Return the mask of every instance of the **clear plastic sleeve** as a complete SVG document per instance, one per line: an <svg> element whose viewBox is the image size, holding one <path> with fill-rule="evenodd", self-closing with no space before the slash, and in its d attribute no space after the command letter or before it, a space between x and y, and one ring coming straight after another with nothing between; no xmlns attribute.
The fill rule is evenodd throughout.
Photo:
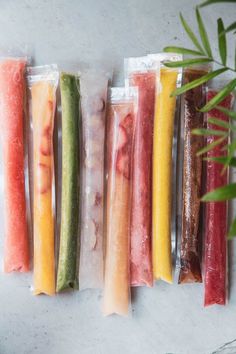
<svg viewBox="0 0 236 354"><path fill-rule="evenodd" d="M137 109L137 89L131 88L112 88L111 91L110 103L108 107L107 138L107 159L106 163L107 169L106 213L106 237L105 270L104 295L103 311L105 315L115 313L121 315L126 315L129 313L130 291L129 268L129 249L130 227L130 203L132 179L132 162L133 136L135 128Z"/></svg>
<svg viewBox="0 0 236 354"><path fill-rule="evenodd" d="M180 253L178 266L180 267L178 283L202 282L201 264L202 232L200 218L200 198L202 194L202 155L198 156L197 153L204 145L204 140L203 136L192 135L192 130L198 128L204 128L204 115L197 109L204 105L206 98L205 86L204 84L186 92L182 97L182 109L181 124L183 124L183 145L182 150L183 162L182 186L182 199L181 203L182 217L181 234L179 240L179 249ZM207 73L211 68L207 65L205 66L184 69L183 83L185 84L199 78ZM179 168L182 164L180 160Z"/></svg>
<svg viewBox="0 0 236 354"><path fill-rule="evenodd" d="M225 305L227 300L227 229L228 221L227 204L226 200L221 202L206 202L204 210L204 237L205 235L204 244L204 299L204 305L207 306L215 304ZM226 170L222 174L223 165L208 159L205 163L205 182L206 188L205 192L209 192L215 189L223 186L228 183L228 171ZM213 109L206 114L206 124L208 129L227 131L226 129L210 123L208 118L216 118L228 123L230 118L225 114L217 109ZM224 157L228 154L224 147L228 142L228 138L208 152L206 157L210 159L216 157ZM232 109L234 98L233 94L229 94L219 105L227 109ZM219 91L213 88L208 88L207 90L206 99L208 103ZM208 136L205 143L210 144L214 142L220 137L214 136Z"/></svg>
<svg viewBox="0 0 236 354"><path fill-rule="evenodd" d="M28 84L30 96L29 106L31 126L32 131L30 133L31 137L33 154L30 159L30 178L31 190L33 194L32 203L33 228L34 244L34 295L44 293L48 295L54 295L55 291L55 265L54 242L55 183L54 180L54 158L53 141L54 119L56 104L56 91L58 83L58 71L56 65L46 65L44 66L28 68Z"/></svg>
<svg viewBox="0 0 236 354"><path fill-rule="evenodd" d="M80 257L79 278L80 290L88 288L103 288L104 257L103 253L104 217L103 213L104 207L104 146L105 136L107 92L109 74L102 71L96 71L90 70L81 74L81 93L82 123L82 145L81 172L82 176L81 195L81 238Z"/></svg>
<svg viewBox="0 0 236 354"><path fill-rule="evenodd" d="M1 173L3 181L4 217L4 272L10 272L15 271L24 272L28 272L30 259L29 252L29 237L27 223L27 205L26 194L27 186L25 186L25 156L26 150L24 132L25 104L26 104L25 83L25 73L27 61L27 57L12 57L10 54L6 57L0 57L0 130L2 162L2 169Z"/></svg>
<svg viewBox="0 0 236 354"><path fill-rule="evenodd" d="M138 107L136 127L134 136L133 165L131 211L131 248L130 263L131 271L131 286L140 286L144 285L149 286L153 286L152 258L151 249L151 239L152 207L152 190L151 186L152 180L152 160L153 138L153 126L155 102L156 76L159 63L154 61L147 57L142 57L138 58L129 58L125 59L126 84L134 87L138 87Z"/></svg>
<svg viewBox="0 0 236 354"><path fill-rule="evenodd" d="M77 270L78 258L77 252L79 247L78 246L79 199L79 139L80 109L80 91L79 76L63 72L60 75L61 106L62 114L62 127L61 131L62 135L62 175L61 186L62 188L60 205L61 209L60 215L61 219L60 228L60 243L58 264L57 277L57 284L56 288L57 292L78 288Z"/></svg>
<svg viewBox="0 0 236 354"><path fill-rule="evenodd" d="M178 87L180 87L182 78L182 70L178 68L172 69L165 67L161 62L165 60L174 61L183 59L181 55L166 53L150 54L150 58L160 64L160 75L157 79L156 90L156 98L154 120L153 155L153 169L152 184L153 182L152 197L152 254L154 279L161 279L170 283L173 281L172 270L172 260L175 256L176 238L176 219L175 215L176 211L176 182L175 178L176 174L176 162L177 158L176 153L177 133L177 129L179 114L179 105L180 101L178 97L171 97L171 93Z"/></svg>

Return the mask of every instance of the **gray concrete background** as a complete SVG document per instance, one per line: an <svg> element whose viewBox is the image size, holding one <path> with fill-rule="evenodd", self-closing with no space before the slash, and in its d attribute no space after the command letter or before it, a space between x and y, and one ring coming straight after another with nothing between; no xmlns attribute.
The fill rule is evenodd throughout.
<svg viewBox="0 0 236 354"><path fill-rule="evenodd" d="M98 291L86 291L49 298L44 296L34 297L30 294L31 275L8 275L0 274L0 354L78 354L115 354L119 353L132 354L162 354L166 353L185 354L236 353L236 343L230 343L231 350L221 346L236 339L236 256L231 243L230 250L231 273L230 302L225 308L215 307L204 309L202 305L203 299L202 285L172 286L160 282L152 289L139 288L134 291L132 316L128 318L111 317L103 318L100 311L101 295ZM114 66L115 76L115 84L122 84L123 76L123 57L143 55L147 53L160 51L164 46L172 44L189 44L181 26L178 16L180 9L191 24L195 22L193 8L197 1L193 0L102 0L50 0L0 0L0 46L21 46L24 42L29 43L34 52L35 64L41 64L55 62L78 62L78 68L86 64L101 61L107 62ZM202 11L213 39L211 43L214 49L217 45L215 21L222 14L228 24L235 20L235 5L217 5Z"/></svg>

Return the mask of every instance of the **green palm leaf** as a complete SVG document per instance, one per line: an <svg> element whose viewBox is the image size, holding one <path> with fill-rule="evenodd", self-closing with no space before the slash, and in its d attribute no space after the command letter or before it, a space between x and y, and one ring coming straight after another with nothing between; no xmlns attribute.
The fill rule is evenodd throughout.
<svg viewBox="0 0 236 354"><path fill-rule="evenodd" d="M236 147L236 139L234 139L231 144L228 145L228 152L227 159L225 163L225 165L223 171L224 172L228 166L229 166L232 159L233 158Z"/></svg>
<svg viewBox="0 0 236 354"><path fill-rule="evenodd" d="M186 84L175 90L171 95L172 96L176 96L181 94L202 84L214 78L227 71L229 69L225 68L222 68L209 73L201 77Z"/></svg>
<svg viewBox="0 0 236 354"><path fill-rule="evenodd" d="M226 28L224 29L224 33L227 33L232 31L236 29L236 22L234 22Z"/></svg>
<svg viewBox="0 0 236 354"><path fill-rule="evenodd" d="M228 135L224 136L218 139L204 147L197 152L197 156L199 156L211 150L217 146L218 145L222 143L227 137L227 136Z"/></svg>
<svg viewBox="0 0 236 354"><path fill-rule="evenodd" d="M233 79L216 95L202 108L199 110L202 112L206 112L212 109L216 106L227 96L233 91L236 86L236 79Z"/></svg>
<svg viewBox="0 0 236 354"><path fill-rule="evenodd" d="M215 136L222 136L227 137L225 136L229 134L224 131L220 130L208 129L201 128L199 129L194 129L192 130L192 134L197 135L212 136L210 135Z"/></svg>
<svg viewBox="0 0 236 354"><path fill-rule="evenodd" d="M201 200L206 202L209 201L222 201L229 200L235 198L236 198L236 183L232 183L227 185L216 189L204 195L201 199Z"/></svg>
<svg viewBox="0 0 236 354"><path fill-rule="evenodd" d="M223 22L221 18L220 17L217 21L218 27L218 43L219 51L223 67L224 66L226 66L227 54L227 47L226 36L224 32L224 26Z"/></svg>
<svg viewBox="0 0 236 354"><path fill-rule="evenodd" d="M205 48L206 53L208 54L209 58L212 58L212 54L210 45L207 33L201 16L199 11L197 7L196 9L196 16L198 24L200 36L201 36L201 40L204 48Z"/></svg>
<svg viewBox="0 0 236 354"><path fill-rule="evenodd" d="M236 139L233 139L232 143L228 144L227 147L228 151L232 153L233 152L235 151L236 147Z"/></svg>
<svg viewBox="0 0 236 354"><path fill-rule="evenodd" d="M164 52L173 53L177 53L189 55L193 55L204 56L205 54L199 51L194 50L181 47L173 46L168 46L163 49Z"/></svg>
<svg viewBox="0 0 236 354"><path fill-rule="evenodd" d="M225 165L223 164L227 163L227 157L222 157L222 156L220 157L205 157L204 160L209 161L211 161L219 163ZM233 167L236 167L236 157L232 157L231 161L230 161L229 165Z"/></svg>
<svg viewBox="0 0 236 354"><path fill-rule="evenodd" d="M234 111L232 111L221 106L216 106L215 108L224 113L231 118L235 120L236 120L236 112Z"/></svg>
<svg viewBox="0 0 236 354"><path fill-rule="evenodd" d="M164 61L164 65L167 67L171 68L186 67L197 64L201 64L208 63L212 62L212 59L204 58L196 58L192 59L187 59L180 61Z"/></svg>
<svg viewBox="0 0 236 354"><path fill-rule="evenodd" d="M229 231L228 238L231 239L236 236L236 218L235 218L232 223Z"/></svg>
<svg viewBox="0 0 236 354"><path fill-rule="evenodd" d="M236 0L208 0L204 2L199 5L198 7L202 7L213 4L220 3L228 3L226 2L231 3L236 3Z"/></svg>
<svg viewBox="0 0 236 354"><path fill-rule="evenodd" d="M198 50L204 55L204 51L197 38L185 20L181 13L180 12L180 16L181 22L186 32L193 43Z"/></svg>
<svg viewBox="0 0 236 354"><path fill-rule="evenodd" d="M230 129L231 127L231 125L230 124L226 122L221 119L215 118L216 117L211 117L209 118L208 119L208 123L210 123L226 129Z"/></svg>

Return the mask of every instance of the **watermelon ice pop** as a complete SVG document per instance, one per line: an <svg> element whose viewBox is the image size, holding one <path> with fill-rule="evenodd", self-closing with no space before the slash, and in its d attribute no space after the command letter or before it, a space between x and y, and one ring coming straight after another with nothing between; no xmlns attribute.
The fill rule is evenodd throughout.
<svg viewBox="0 0 236 354"><path fill-rule="evenodd" d="M29 247L27 227L26 212L25 182L24 177L24 152L23 123L25 99L25 80L24 76L26 64L26 59L22 58L11 58L7 59L1 59L0 64L0 132L4 170L4 190L5 196L4 204L5 208L4 212L5 216L4 220L5 226L4 265L4 272L10 272L14 271L27 272L29 269Z"/></svg>
<svg viewBox="0 0 236 354"><path fill-rule="evenodd" d="M79 190L78 177L79 155L79 120L80 116L79 111L80 96L79 91L79 78L73 74L61 73L60 78L61 99L62 111L62 187L61 210L60 245L57 279L57 292L65 290L73 289L78 287L77 274L77 257L78 229L79 207Z"/></svg>
<svg viewBox="0 0 236 354"><path fill-rule="evenodd" d="M29 68L29 80L31 95L31 106L33 137L33 223L34 245L34 295L44 293L48 295L54 295L55 291L55 272L54 249L54 212L53 208L54 200L54 165L53 138L54 118L56 103L56 90L58 78L58 73L54 65L44 67Z"/></svg>
<svg viewBox="0 0 236 354"><path fill-rule="evenodd" d="M104 300L104 305L103 309L105 316L114 313L127 316L129 307L129 243L130 203L131 181L132 172L131 171L131 158L133 135L135 119L135 115L134 96L129 95L123 88L115 88L111 90L112 100L108 108L108 129L107 134L108 138L107 151L107 171L108 175L107 186L106 209L106 244L105 267ZM119 99L119 96L122 92L125 96ZM119 95L116 100L115 95Z"/></svg>
<svg viewBox="0 0 236 354"><path fill-rule="evenodd" d="M134 139L133 164L133 183L132 190L131 215L131 286L139 286L143 285L152 286L153 282L152 265L151 240L152 208L152 158L153 136L153 126L155 102L156 71L152 70L138 71L132 69L132 59L136 60L150 60L147 58L130 58L128 61L128 75L129 85L138 87L138 106L137 121Z"/></svg>
<svg viewBox="0 0 236 354"><path fill-rule="evenodd" d="M84 73L81 77L81 91L82 99L81 103L82 109L82 143L83 147L82 152L82 189L81 193L82 197L81 210L81 241L80 256L79 279L80 289L91 288L103 288L103 276L104 260L103 249L104 245L103 238L103 221L104 217L103 213L104 187L104 151L105 121L107 92L108 78L104 73L90 71L89 73Z"/></svg>
<svg viewBox="0 0 236 354"><path fill-rule="evenodd" d="M208 202L205 206L205 230L204 273L204 283L205 293L204 302L205 306L216 304L225 305L227 294L227 202L223 201L221 202ZM221 187L227 184L228 176L228 170L222 173L223 165L212 161L211 159L206 162L206 192L210 192L216 188ZM225 122L229 122L229 117L217 109L214 109L207 113L207 126L210 129L226 131L225 129L216 125L211 124L208 120L212 117L219 119ZM222 149L227 143L227 139L206 154L208 158L223 157L227 154L226 150ZM219 105L230 110L233 102L233 95L228 95ZM217 90L209 89L207 93L207 101L211 100L217 93ZM220 137L214 136L209 136L207 139L207 144L213 143Z"/></svg>

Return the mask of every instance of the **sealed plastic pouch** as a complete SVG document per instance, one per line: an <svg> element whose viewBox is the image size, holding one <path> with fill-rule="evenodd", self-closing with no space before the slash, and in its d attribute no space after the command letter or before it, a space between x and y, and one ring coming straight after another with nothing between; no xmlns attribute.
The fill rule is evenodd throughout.
<svg viewBox="0 0 236 354"><path fill-rule="evenodd" d="M205 83L199 86L190 90L183 94L182 99L181 124L182 126L183 144L181 148L183 159L182 182L182 200L181 202L182 218L181 232L179 240L179 246L180 252L178 261L180 269L179 274L179 283L202 282L201 260L202 237L200 200L202 193L202 155L198 155L199 150L203 148L204 144L204 138L200 135L195 135L191 132L194 129L204 128L204 114L198 110L205 105L206 100ZM210 65L203 65L199 67L196 66L184 69L183 84L186 84L207 74L210 69Z"/></svg>
<svg viewBox="0 0 236 354"><path fill-rule="evenodd" d="M23 56L17 57L8 56L6 57L0 57L0 134L1 144L3 189L4 207L4 272L10 272L14 271L25 272L29 271L29 241L27 223L27 208L25 178L25 165L24 158L26 150L26 140L24 136L24 125L26 98L25 81L25 73L27 62L27 57Z"/></svg>
<svg viewBox="0 0 236 354"><path fill-rule="evenodd" d="M204 305L207 306L215 304L225 305L227 300L227 237L228 215L227 201L219 202L207 202L204 206L204 291ZM209 192L217 188L225 186L228 182L228 168L223 171L224 165L213 160L216 158L223 158L227 156L227 151L225 147L229 142L228 136L219 144L205 154L207 159L204 165L205 169L205 192ZM227 123L229 123L229 117L223 112L215 108L205 114L207 128L221 131L227 133ZM218 105L231 111L235 96L231 93ZM206 101L209 102L219 91L219 87L207 88ZM207 136L206 140L206 144L214 143L220 136ZM226 123L226 127L219 126L217 120ZM216 119L216 124L212 123L210 119Z"/></svg>
<svg viewBox="0 0 236 354"><path fill-rule="evenodd" d="M108 315L114 313L121 315L127 315L129 311L130 293L129 264L130 215L131 201L132 169L132 160L133 138L135 128L137 109L137 88L112 88L110 94L110 101L108 105L107 124L107 144L106 161L107 179L106 202L106 238L104 291L103 308L103 314Z"/></svg>
<svg viewBox="0 0 236 354"><path fill-rule="evenodd" d="M138 89L138 106L136 127L134 135L134 146L132 159L133 167L132 183L133 183L131 203L131 252L130 256L131 278L131 286L141 286L143 285L152 286L153 282L152 266L151 245L152 201L151 191L152 175L152 159L153 137L153 126L155 102L156 79L159 67L158 62L153 61L147 57L141 57L137 58L128 58L124 60L127 86L136 86Z"/></svg>
<svg viewBox="0 0 236 354"><path fill-rule="evenodd" d="M30 160L31 164L30 169L31 190L33 194L32 203L33 228L34 244L34 295L44 293L48 295L54 295L55 291L55 264L54 241L55 186L54 177L54 158L53 141L54 119L56 104L56 91L58 83L58 71L56 65L46 65L44 66L28 68L28 84L30 96L29 108L30 112L32 149L33 153Z"/></svg>
<svg viewBox="0 0 236 354"><path fill-rule="evenodd" d="M109 74L101 70L90 70L81 73L81 81L82 137L81 162L81 228L80 235L81 239L80 256L79 279L80 289L91 288L103 288L104 258L104 183L104 153L107 93Z"/></svg>
<svg viewBox="0 0 236 354"><path fill-rule="evenodd" d="M179 106L180 100L174 96L171 96L175 89L181 86L182 72L181 68L166 68L162 62L166 60L171 61L181 60L183 56L170 53L159 53L148 55L153 60L160 64L160 74L157 78L154 123L153 152L152 195L152 256L154 279L161 279L170 283L173 281L172 272L172 252L175 253L176 227L175 213L176 211L176 166L177 158L176 154L177 146L176 147L178 121L179 117Z"/></svg>
<svg viewBox="0 0 236 354"><path fill-rule="evenodd" d="M80 113L80 87L78 75L61 72L60 77L62 128L62 173L61 212L60 237L59 259L58 259L57 282L57 292L65 290L74 289L78 287L77 273L78 257L78 233L79 211L79 143L80 139L79 135Z"/></svg>

